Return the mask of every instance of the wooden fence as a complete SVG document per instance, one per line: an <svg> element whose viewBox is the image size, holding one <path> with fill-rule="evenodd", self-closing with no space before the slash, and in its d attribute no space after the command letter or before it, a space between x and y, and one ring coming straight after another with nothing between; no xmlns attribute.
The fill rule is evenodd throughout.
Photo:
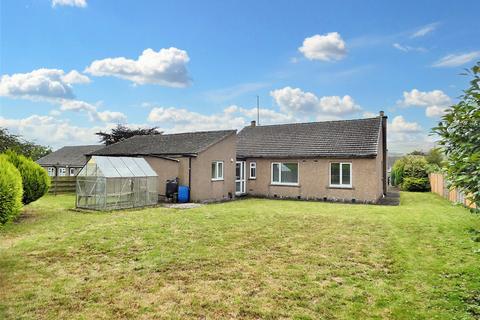
<svg viewBox="0 0 480 320"><path fill-rule="evenodd" d="M49 191L50 194L73 193L76 191L76 177L74 176L66 176L64 177L51 177L51 187Z"/></svg>
<svg viewBox="0 0 480 320"><path fill-rule="evenodd" d="M431 191L453 202L462 204L469 208L476 208L475 204L468 200L464 193L454 188L450 189L448 188L446 180L442 173L431 173L429 176L431 187Z"/></svg>

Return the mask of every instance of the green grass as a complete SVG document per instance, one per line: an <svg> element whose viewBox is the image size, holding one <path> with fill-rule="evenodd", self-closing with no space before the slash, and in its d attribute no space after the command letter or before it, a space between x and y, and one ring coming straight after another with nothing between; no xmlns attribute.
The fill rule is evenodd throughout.
<svg viewBox="0 0 480 320"><path fill-rule="evenodd" d="M182 210L161 208L103 213L81 213L68 210L74 203L74 196L47 196L27 207L20 221L0 229L0 319L79 319L126 318L216 319L220 318L265 319L287 318L292 319L480 319L480 217L431 194L402 193L401 206L393 207L252 199L204 206L196 209Z"/></svg>

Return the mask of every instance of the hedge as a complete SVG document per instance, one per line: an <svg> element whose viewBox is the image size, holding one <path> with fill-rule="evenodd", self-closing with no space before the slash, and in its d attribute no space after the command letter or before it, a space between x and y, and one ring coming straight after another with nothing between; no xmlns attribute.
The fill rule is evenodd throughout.
<svg viewBox="0 0 480 320"><path fill-rule="evenodd" d="M23 192L22 185L22 179L19 170L14 165L10 163L5 155L0 155L0 224L4 224L9 221L14 219L20 212L22 205L22 196Z"/></svg>
<svg viewBox="0 0 480 320"><path fill-rule="evenodd" d="M23 198L22 200L23 204L27 204L38 199L48 192L51 182L46 170L32 160L22 155L19 155L12 151L8 151L4 154L10 162L17 168L21 175L23 188Z"/></svg>
<svg viewBox="0 0 480 320"><path fill-rule="evenodd" d="M429 179L427 178L406 177L405 177L402 182L401 189L404 191L419 191L421 192L430 190L430 186Z"/></svg>

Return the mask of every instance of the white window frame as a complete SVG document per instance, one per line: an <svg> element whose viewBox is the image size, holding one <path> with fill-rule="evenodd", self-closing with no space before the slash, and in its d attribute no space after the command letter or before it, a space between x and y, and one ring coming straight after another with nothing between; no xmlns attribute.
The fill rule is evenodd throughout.
<svg viewBox="0 0 480 320"><path fill-rule="evenodd" d="M299 162L289 161L285 162L272 162L271 165L271 184L274 185L297 186L299 185L300 177L300 169ZM281 165L283 164L297 164L297 183L283 182L281 180ZM273 169L275 164L278 164L279 170L279 182L273 181L273 173L274 169Z"/></svg>
<svg viewBox="0 0 480 320"><path fill-rule="evenodd" d="M49 176L54 177L56 175L56 171L55 167L48 167L47 170Z"/></svg>
<svg viewBox="0 0 480 320"><path fill-rule="evenodd" d="M250 162L249 167L249 179L256 179L256 175L257 169L256 162ZM252 169L254 169L254 175L252 175Z"/></svg>
<svg viewBox="0 0 480 320"><path fill-rule="evenodd" d="M330 187L339 188L352 188L353 182L352 177L353 179L353 167L352 162L330 162L329 165L329 185ZM332 179L332 175L331 168L332 164L340 164L340 173L339 171L340 179L340 184L333 184L331 183ZM350 183L348 184L344 184L342 183L343 177L342 173L343 167L344 164L348 164L350 167Z"/></svg>
<svg viewBox="0 0 480 320"><path fill-rule="evenodd" d="M215 170L216 176L212 178L211 177L211 181L223 181L224 179L224 161L212 161L212 164L215 164ZM221 171L222 175L220 176L218 175L219 171L219 165L221 164L222 169Z"/></svg>
<svg viewBox="0 0 480 320"><path fill-rule="evenodd" d="M69 176L75 176L75 169L77 168L69 168Z"/></svg>
<svg viewBox="0 0 480 320"><path fill-rule="evenodd" d="M59 167L58 170L58 174L56 175L61 176L66 176L67 172L66 167Z"/></svg>

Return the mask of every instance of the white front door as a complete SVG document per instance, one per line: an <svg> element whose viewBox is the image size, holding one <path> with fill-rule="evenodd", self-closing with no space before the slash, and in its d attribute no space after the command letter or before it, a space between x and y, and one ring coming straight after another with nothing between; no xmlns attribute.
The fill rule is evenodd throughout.
<svg viewBox="0 0 480 320"><path fill-rule="evenodd" d="M236 164L236 181L235 179L236 185L236 195L241 195L246 193L246 170L245 172L246 162L244 161L237 161Z"/></svg>

